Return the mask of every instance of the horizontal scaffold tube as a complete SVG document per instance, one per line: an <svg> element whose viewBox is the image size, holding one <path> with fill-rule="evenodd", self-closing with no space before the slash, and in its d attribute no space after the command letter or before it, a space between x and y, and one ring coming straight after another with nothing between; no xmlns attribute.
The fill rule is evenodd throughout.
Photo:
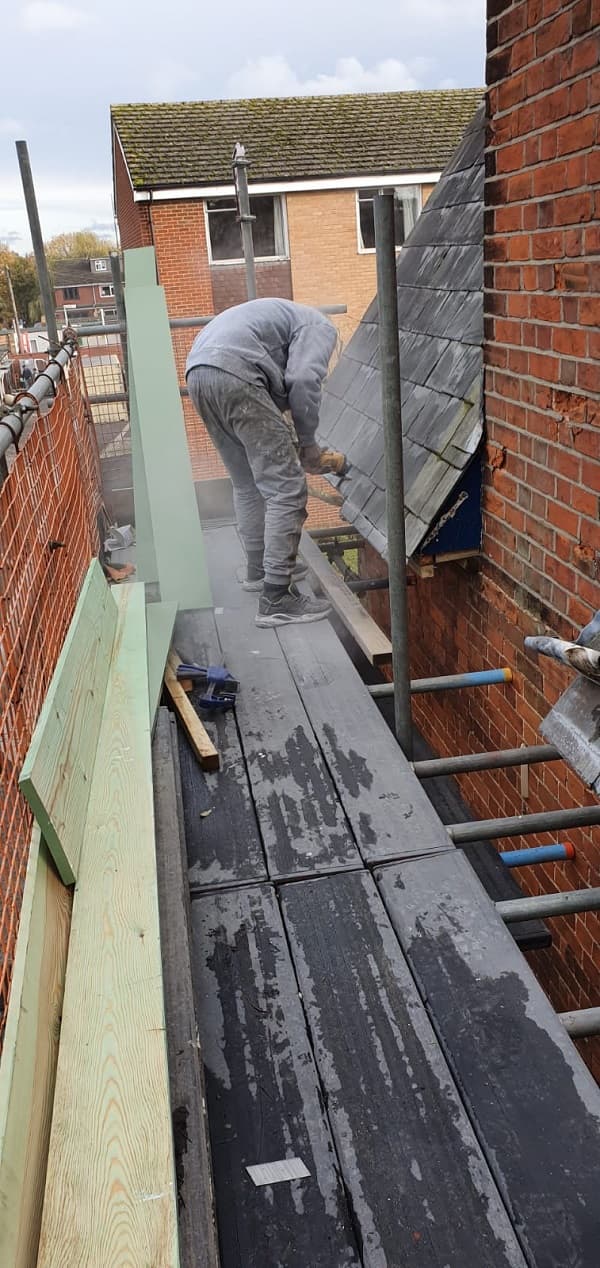
<svg viewBox="0 0 600 1268"><path fill-rule="evenodd" d="M537 745L511 749L418 761L413 764L414 773L421 779L459 774L467 772L527 765L549 761L559 760L561 755L557 749L550 745Z"/></svg>
<svg viewBox="0 0 600 1268"><path fill-rule="evenodd" d="M511 868L515 867L526 866L553 861L572 860L575 856L575 849L571 842L565 843L556 843L544 846L526 848L526 849L501 852L499 856L504 865Z"/></svg>
<svg viewBox="0 0 600 1268"><path fill-rule="evenodd" d="M412 680L411 685L411 692L415 694L504 683L512 681L512 672L509 667L498 669ZM376 699L394 694L394 682L374 685L369 687L370 694Z"/></svg>
<svg viewBox="0 0 600 1268"><path fill-rule="evenodd" d="M600 1007L591 1007L589 1008L561 1013L559 1017L567 1032L573 1038L580 1038L600 1034Z"/></svg>
<svg viewBox="0 0 600 1268"><path fill-rule="evenodd" d="M507 924L523 920L544 918L600 909L600 887L571 891L567 891L499 902L495 904L498 913Z"/></svg>
<svg viewBox="0 0 600 1268"><path fill-rule="evenodd" d="M579 807L490 820L472 821L448 825L447 830L452 840L457 844L473 843L479 841L544 832L552 832L570 828L594 826L600 824L600 805L595 806Z"/></svg>

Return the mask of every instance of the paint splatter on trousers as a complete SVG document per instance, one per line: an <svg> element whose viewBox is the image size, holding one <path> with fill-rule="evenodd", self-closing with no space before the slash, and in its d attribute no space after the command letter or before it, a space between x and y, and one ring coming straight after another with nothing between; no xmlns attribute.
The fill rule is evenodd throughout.
<svg viewBox="0 0 600 1268"><path fill-rule="evenodd" d="M263 552L265 579L270 585L288 584L295 563L302 526L306 518L307 489L306 478L299 461L295 434L264 388L248 384L226 371L208 366L198 366L190 371L187 381L191 399L232 479L235 511L238 528L247 555L257 556Z"/></svg>

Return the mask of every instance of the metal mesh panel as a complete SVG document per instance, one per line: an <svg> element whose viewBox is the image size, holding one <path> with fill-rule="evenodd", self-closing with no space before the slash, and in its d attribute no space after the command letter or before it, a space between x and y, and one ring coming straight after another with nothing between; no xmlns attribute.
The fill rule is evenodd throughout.
<svg viewBox="0 0 600 1268"><path fill-rule="evenodd" d="M98 547L97 515L100 508L99 462L95 436L83 394L80 362L76 360L68 369L49 414L34 420L0 490L0 1041L3 1036L32 824L31 814L18 788L19 773L72 616L84 574Z"/></svg>

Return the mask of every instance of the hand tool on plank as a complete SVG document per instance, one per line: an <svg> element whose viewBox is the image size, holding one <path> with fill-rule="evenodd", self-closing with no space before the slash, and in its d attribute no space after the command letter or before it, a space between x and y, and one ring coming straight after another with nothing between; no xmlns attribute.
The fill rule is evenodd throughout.
<svg viewBox="0 0 600 1268"><path fill-rule="evenodd" d="M204 689L203 693L198 702L201 707L212 710L225 709L232 707L239 687L239 683L224 666L201 666L194 663L188 663L180 662L177 667L176 675L179 680L194 687L199 687Z"/></svg>

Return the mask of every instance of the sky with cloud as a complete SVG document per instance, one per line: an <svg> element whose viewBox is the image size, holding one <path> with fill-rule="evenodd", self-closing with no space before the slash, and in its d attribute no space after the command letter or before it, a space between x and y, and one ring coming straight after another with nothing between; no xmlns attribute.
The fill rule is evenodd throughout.
<svg viewBox="0 0 600 1268"><path fill-rule="evenodd" d="M228 5L185 0L173 5L148 0L6 0L2 22L3 57L0 72L0 239L20 252L31 249L14 142L22 138L28 142L44 237L86 227L106 235L114 231L111 183L109 112L110 103L214 98L381 91L420 88L480 86L484 81L485 0L308 0L229 0Z"/></svg>

